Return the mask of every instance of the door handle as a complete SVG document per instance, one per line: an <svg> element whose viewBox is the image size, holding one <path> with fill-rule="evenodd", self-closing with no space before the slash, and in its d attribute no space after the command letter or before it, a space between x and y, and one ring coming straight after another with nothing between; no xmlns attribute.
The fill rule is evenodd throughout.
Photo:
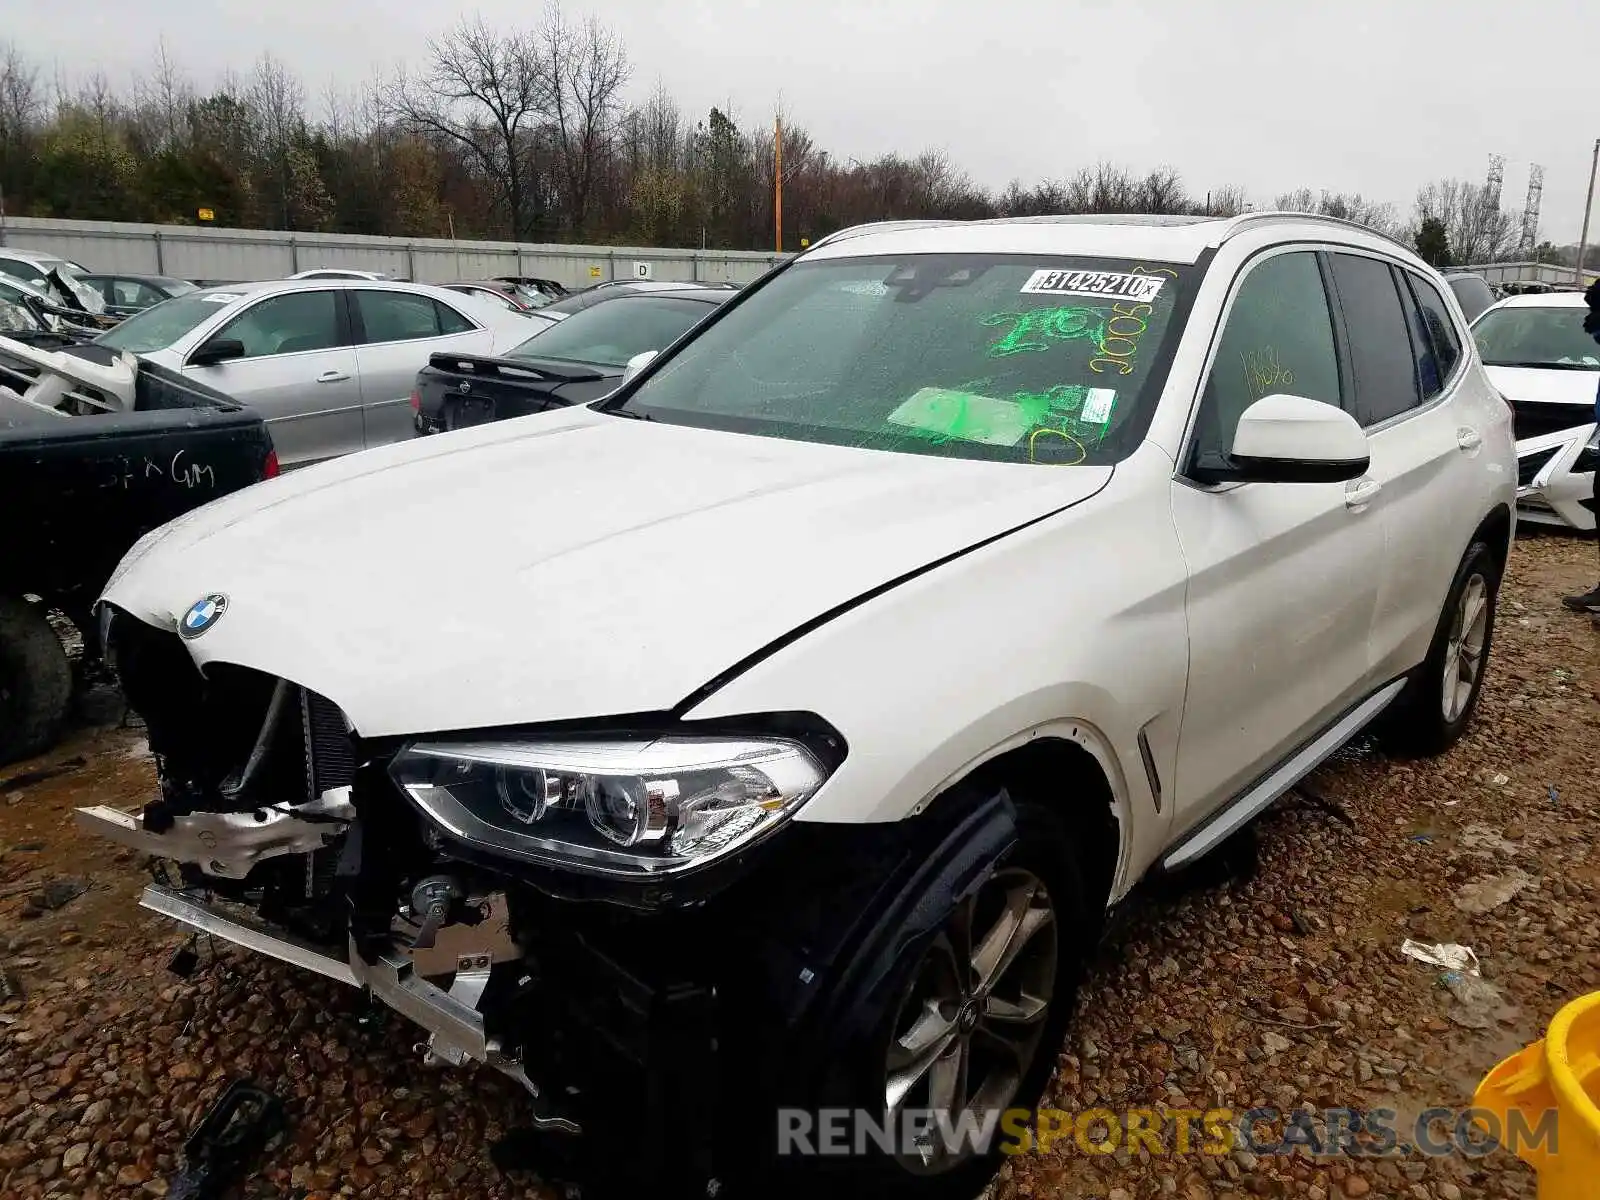
<svg viewBox="0 0 1600 1200"><path fill-rule="evenodd" d="M1368 477L1346 484L1344 499L1346 506L1352 509L1362 508L1372 500L1381 490L1381 483Z"/></svg>
<svg viewBox="0 0 1600 1200"><path fill-rule="evenodd" d="M315 381L319 383L328 383L345 381L350 378L348 373L336 370L328 370L319 375Z"/></svg>
<svg viewBox="0 0 1600 1200"><path fill-rule="evenodd" d="M1462 426L1457 429L1456 433L1458 445L1461 450L1469 453L1480 448L1482 444L1482 436L1475 430L1470 427Z"/></svg>

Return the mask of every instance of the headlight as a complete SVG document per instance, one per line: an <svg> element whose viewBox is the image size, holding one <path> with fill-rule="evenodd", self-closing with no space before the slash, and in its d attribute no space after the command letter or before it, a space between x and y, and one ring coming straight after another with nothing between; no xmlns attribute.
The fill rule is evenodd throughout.
<svg viewBox="0 0 1600 1200"><path fill-rule="evenodd" d="M475 743L415 743L402 750L390 768L394 779L424 813L459 839L508 857L608 874L649 877L701 866L757 839L784 820L820 788L826 773L801 745L783 740L667 737L657 739Z"/></svg>

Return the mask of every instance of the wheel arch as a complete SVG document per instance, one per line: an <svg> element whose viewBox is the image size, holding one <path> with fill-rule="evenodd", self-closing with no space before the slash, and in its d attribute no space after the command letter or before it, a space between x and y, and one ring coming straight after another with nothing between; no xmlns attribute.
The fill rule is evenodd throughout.
<svg viewBox="0 0 1600 1200"><path fill-rule="evenodd" d="M1515 521L1510 507L1503 503L1498 505L1479 523L1467 545L1480 541L1485 542L1494 552L1501 571L1506 567L1514 535Z"/></svg>
<svg viewBox="0 0 1600 1200"><path fill-rule="evenodd" d="M945 797L975 791L986 795L1003 788L1018 800L1030 800L1073 821L1068 832L1085 851L1080 864L1094 896L1108 904L1123 891L1129 867L1132 829L1128 787L1119 760L1109 742L1096 727L1081 721L1058 721L1020 733L994 746L945 782L915 811L922 812Z"/></svg>

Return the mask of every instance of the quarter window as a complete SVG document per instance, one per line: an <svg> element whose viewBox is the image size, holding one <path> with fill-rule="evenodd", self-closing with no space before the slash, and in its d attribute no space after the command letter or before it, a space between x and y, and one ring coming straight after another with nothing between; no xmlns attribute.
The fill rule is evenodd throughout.
<svg viewBox="0 0 1600 1200"><path fill-rule="evenodd" d="M1340 404L1339 372L1329 305L1315 253L1298 251L1274 255L1253 267L1238 288L1228 314L1202 397L1195 439L1195 462L1202 467L1225 467L1239 418L1248 407L1265 396L1282 393L1318 400L1336 406Z"/></svg>
<svg viewBox="0 0 1600 1200"><path fill-rule="evenodd" d="M269 298L251 307L215 335L217 339L237 339L243 344L246 358L330 349L341 345L337 312L337 294L331 290L290 293Z"/></svg>
<svg viewBox="0 0 1600 1200"><path fill-rule="evenodd" d="M1337 252L1331 256L1333 273L1347 330L1352 366L1356 417L1367 428L1416 408L1421 402L1417 364L1413 356L1406 315L1392 270L1384 260Z"/></svg>
<svg viewBox="0 0 1600 1200"><path fill-rule="evenodd" d="M1405 271L1404 276L1415 299L1415 307L1410 310L1422 397L1428 400L1439 394L1452 375L1461 355L1461 344L1445 303L1437 288L1415 273Z"/></svg>

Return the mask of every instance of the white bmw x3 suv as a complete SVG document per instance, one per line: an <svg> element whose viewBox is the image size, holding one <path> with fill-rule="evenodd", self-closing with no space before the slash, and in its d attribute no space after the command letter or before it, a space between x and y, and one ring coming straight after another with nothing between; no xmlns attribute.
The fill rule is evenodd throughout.
<svg viewBox="0 0 1600 1200"><path fill-rule="evenodd" d="M1056 1055L1083 961L1108 912L1141 881L1213 850L1363 726L1378 720L1395 749L1438 753L1463 734L1484 679L1502 570L1513 538L1516 464L1509 410L1490 386L1449 288L1404 247L1340 221L1255 213L1226 220L1127 217L887 224L840 232L776 269L598 403L371 451L264 483L186 516L133 548L105 591L101 624L160 766L161 793L138 813L84 809L84 826L183 866L181 881L148 889L143 904L188 925L366 989L427 1029L431 1058L489 1063L527 1087L536 1128L592 1135L591 1177L705 1196L708 1181L835 1183L845 1194L970 1195L995 1161L994 1117L1037 1100Z"/></svg>

